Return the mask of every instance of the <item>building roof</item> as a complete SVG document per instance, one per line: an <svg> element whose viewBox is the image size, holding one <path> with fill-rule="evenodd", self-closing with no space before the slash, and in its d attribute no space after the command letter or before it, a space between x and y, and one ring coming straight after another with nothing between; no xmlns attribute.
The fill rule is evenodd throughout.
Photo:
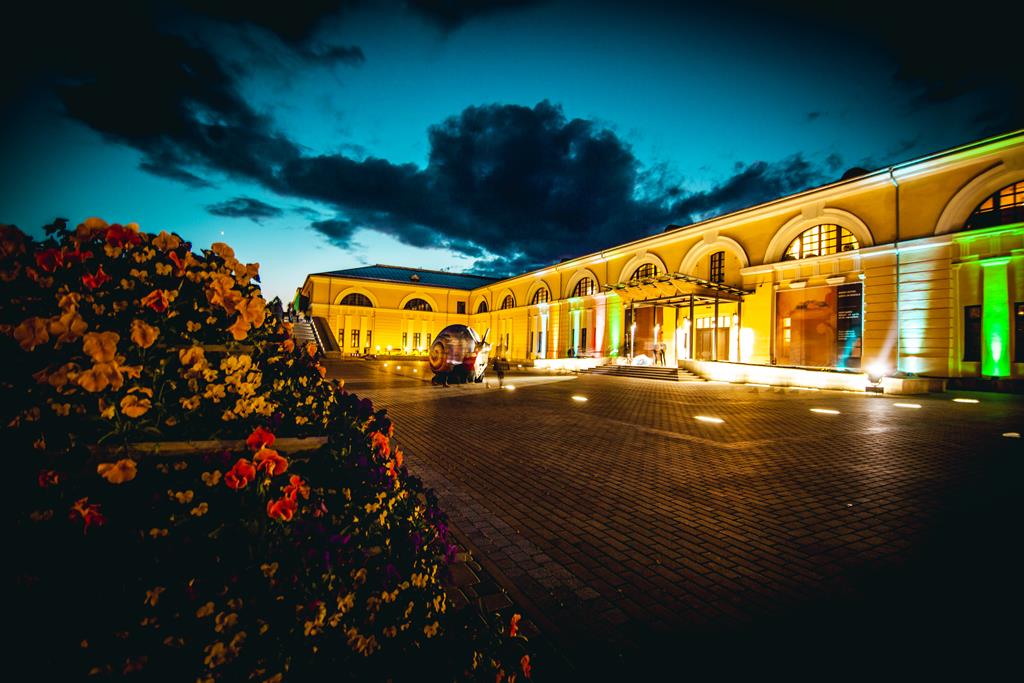
<svg viewBox="0 0 1024 683"><path fill-rule="evenodd" d="M315 275L386 281L406 284L413 283L421 285L466 290L470 290L496 282L497 278L468 274L376 264L371 266L317 273Z"/></svg>

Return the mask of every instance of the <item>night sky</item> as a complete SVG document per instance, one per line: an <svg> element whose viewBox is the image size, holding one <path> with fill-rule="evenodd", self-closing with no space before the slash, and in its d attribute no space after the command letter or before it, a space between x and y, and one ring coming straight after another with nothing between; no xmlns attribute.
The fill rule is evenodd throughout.
<svg viewBox="0 0 1024 683"><path fill-rule="evenodd" d="M266 295L289 298L306 273L375 263L511 274L839 179L851 166L872 169L1024 126L1024 74L1020 62L1021 9L1007 3L963 2L954 13L930 4L749 2L728 0L700 4L538 0L368 2L325 0L279 2L168 0L155 2L33 3L3 21L0 105L0 220L36 234L56 216L139 222L145 231L174 230L200 247L226 240L244 261L260 261Z"/></svg>

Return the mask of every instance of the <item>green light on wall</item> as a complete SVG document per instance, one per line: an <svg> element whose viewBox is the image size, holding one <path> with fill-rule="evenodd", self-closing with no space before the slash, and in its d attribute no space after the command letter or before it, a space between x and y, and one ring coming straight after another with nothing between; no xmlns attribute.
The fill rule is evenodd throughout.
<svg viewBox="0 0 1024 683"><path fill-rule="evenodd" d="M609 295L607 299L607 312L609 328L609 353L613 356L617 356L622 342L622 307L621 302L617 296L613 295Z"/></svg>
<svg viewBox="0 0 1024 683"><path fill-rule="evenodd" d="M982 375L992 377L1010 376L1010 324L1007 267L1010 258L1000 258L982 261L983 271L982 338Z"/></svg>

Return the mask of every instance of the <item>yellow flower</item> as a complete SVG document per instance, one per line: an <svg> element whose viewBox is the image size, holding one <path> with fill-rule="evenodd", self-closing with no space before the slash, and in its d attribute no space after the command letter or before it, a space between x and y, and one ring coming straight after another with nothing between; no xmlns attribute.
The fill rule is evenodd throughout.
<svg viewBox="0 0 1024 683"><path fill-rule="evenodd" d="M171 234L164 230L159 233L152 241L152 245L164 251L168 251L175 249L181 245L181 240L175 235Z"/></svg>
<svg viewBox="0 0 1024 683"><path fill-rule="evenodd" d="M250 324L243 319L240 315L233 324L228 327L228 330L236 341L244 341L247 337Z"/></svg>
<svg viewBox="0 0 1024 683"><path fill-rule="evenodd" d="M194 346L187 349L183 349L179 350L179 361L183 367L191 367L197 363L201 363L205 364L205 359L204 350L198 346Z"/></svg>
<svg viewBox="0 0 1024 683"><path fill-rule="evenodd" d="M78 374L76 378L77 384L90 392L99 392L109 386L116 391L120 389L123 383L123 376L116 362L107 362L103 363L96 363L92 368Z"/></svg>
<svg viewBox="0 0 1024 683"><path fill-rule="evenodd" d="M14 336L24 351L31 351L38 345L45 343L49 340L49 335L47 329L47 320L36 317L32 317L25 320L14 329Z"/></svg>
<svg viewBox="0 0 1024 683"><path fill-rule="evenodd" d="M155 266L155 270L158 275L162 276L166 276L170 275L173 270L172 266L168 264L157 263Z"/></svg>
<svg viewBox="0 0 1024 683"><path fill-rule="evenodd" d="M226 397L225 387L221 384L209 384L204 394L204 398L211 399L214 403L218 403Z"/></svg>
<svg viewBox="0 0 1024 683"><path fill-rule="evenodd" d="M131 325L131 340L137 344L141 348L146 349L154 344L160 333L159 329L146 323L138 319L134 319Z"/></svg>
<svg viewBox="0 0 1024 683"><path fill-rule="evenodd" d="M424 627L423 631L427 638L432 638L438 633L440 626L438 621L436 621L431 624Z"/></svg>
<svg viewBox="0 0 1024 683"><path fill-rule="evenodd" d="M136 395L132 394L124 397L120 402L121 412L128 417L132 418L136 418L141 416L150 410L152 406L151 402L149 398L141 398Z"/></svg>
<svg viewBox="0 0 1024 683"><path fill-rule="evenodd" d="M102 463L97 466L97 473L112 484L119 484L133 480L137 474L137 466L134 460L128 458L119 460L115 463Z"/></svg>
<svg viewBox="0 0 1024 683"><path fill-rule="evenodd" d="M149 530L149 534L152 538L165 537L169 534L168 529L164 528L153 528Z"/></svg>
<svg viewBox="0 0 1024 683"><path fill-rule="evenodd" d="M84 335L83 342L83 351L96 363L112 363L115 359L117 347L120 337L116 332L91 332Z"/></svg>
<svg viewBox="0 0 1024 683"><path fill-rule="evenodd" d="M215 470L211 472L203 472L201 476L203 482L209 487L214 487L220 482L222 475L221 470Z"/></svg>
<svg viewBox="0 0 1024 683"><path fill-rule="evenodd" d="M155 607L159 600L160 595L167 589L162 586L156 586L155 588L146 591L146 597L143 604L150 606Z"/></svg>
<svg viewBox="0 0 1024 683"><path fill-rule="evenodd" d="M191 489L186 491L176 492L171 492L172 497L177 500L178 503L183 504L189 504L193 499L194 493Z"/></svg>
<svg viewBox="0 0 1024 683"><path fill-rule="evenodd" d="M211 244L211 251L225 259L229 259L234 258L235 254L232 248L224 243L219 242Z"/></svg>
<svg viewBox="0 0 1024 683"><path fill-rule="evenodd" d="M202 327L202 323L191 321L191 320L186 322L186 327L187 331L191 333L197 331Z"/></svg>
<svg viewBox="0 0 1024 683"><path fill-rule="evenodd" d="M202 502L196 507L191 510L190 513L193 516L200 517L206 514L208 510L208 503Z"/></svg>
<svg viewBox="0 0 1024 683"><path fill-rule="evenodd" d="M199 608L196 612L196 618L203 618L209 616L214 613L215 606L212 601L208 602Z"/></svg>
<svg viewBox="0 0 1024 683"><path fill-rule="evenodd" d="M188 398L180 398L179 401L183 409L190 411L198 407L202 399L198 396L193 396Z"/></svg>
<svg viewBox="0 0 1024 683"><path fill-rule="evenodd" d="M223 611L215 616L215 632L221 632L227 629L233 628L237 623L238 619L238 615L234 613L225 614Z"/></svg>
<svg viewBox="0 0 1024 683"><path fill-rule="evenodd" d="M274 562L272 563L267 563L261 564L260 568L267 579L272 579L276 573L279 567L279 562Z"/></svg>
<svg viewBox="0 0 1024 683"><path fill-rule="evenodd" d="M88 324L84 320L75 308L71 308L58 317L49 320L49 334L56 338L57 345L64 343L70 343L81 337L88 328Z"/></svg>
<svg viewBox="0 0 1024 683"><path fill-rule="evenodd" d="M89 240L94 234L108 227L108 224L103 220L97 217L91 217L86 219L83 223L79 224L75 232L75 237L80 240L85 241Z"/></svg>

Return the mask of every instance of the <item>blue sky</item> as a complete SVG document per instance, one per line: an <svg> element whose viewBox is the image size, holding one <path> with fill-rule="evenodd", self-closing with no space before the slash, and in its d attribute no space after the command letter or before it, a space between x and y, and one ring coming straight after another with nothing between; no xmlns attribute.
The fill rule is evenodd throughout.
<svg viewBox="0 0 1024 683"><path fill-rule="evenodd" d="M153 3L152 14L125 12L123 27L105 17L98 39L140 35L139 42L83 62L81 53L34 55L19 74L0 123L0 220L34 231L59 214L76 223L93 214L118 222L138 221L145 230L172 229L200 246L226 240L246 260L261 262L266 295L288 297L306 273L376 263L497 273L512 272L658 231L669 222L683 223L837 179L849 166L879 167L1020 125L1020 96L972 78L970 62L952 69L917 59L913 35L905 42L856 20L845 22L783 3L773 15L741 2L700 10L657 3L506 2L492 10L463 2L318 3L323 11L295 31L294 16L247 16L244 3L224 2L225 11L204 13L170 1ZM176 72L179 48L188 64L181 91L162 85ZM193 134L217 124L229 131L226 142ZM179 40L164 55L154 36ZM347 50L341 58L317 58L331 47ZM116 83L93 92L81 84ZM163 118L180 103L181 116Z"/></svg>

